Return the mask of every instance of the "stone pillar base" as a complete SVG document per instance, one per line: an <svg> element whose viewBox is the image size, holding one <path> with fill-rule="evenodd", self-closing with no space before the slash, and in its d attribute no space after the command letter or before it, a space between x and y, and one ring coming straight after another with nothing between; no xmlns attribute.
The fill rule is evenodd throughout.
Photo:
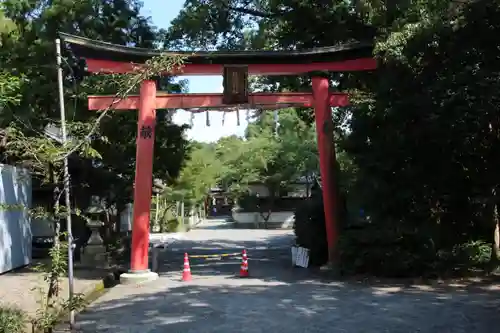
<svg viewBox="0 0 500 333"><path fill-rule="evenodd" d="M145 270L147 271L133 272L130 271L126 273L122 273L120 276L120 283L125 285L136 284L140 284L152 281L158 279L158 274L149 270Z"/></svg>

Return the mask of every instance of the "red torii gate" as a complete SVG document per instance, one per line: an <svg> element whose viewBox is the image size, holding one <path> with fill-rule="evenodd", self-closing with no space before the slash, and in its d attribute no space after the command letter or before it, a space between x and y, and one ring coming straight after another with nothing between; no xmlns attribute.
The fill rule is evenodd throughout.
<svg viewBox="0 0 500 333"><path fill-rule="evenodd" d="M141 83L140 94L117 101L115 96L88 96L89 110L103 110L113 104L113 109L130 110L139 110L138 123L132 240L132 248L130 272L121 275L121 282L154 279L157 275L148 270L148 257L154 137L154 129L156 121L156 109L188 109L192 108L219 109L238 105L240 109L247 108L279 109L292 106L305 107L314 107L316 123L327 237L330 263L334 263L336 254L337 232L336 183L334 172L335 151L332 134L332 114L331 107L348 105L347 94L329 92L329 79L322 72L334 71L339 72L372 70L376 68L376 61L372 57L373 45L357 43L347 45L299 51L249 51L184 53L186 60L184 66L164 75L224 75L226 80L232 79L226 76L228 71L238 75L242 73L243 82L235 82L241 86L236 93L236 103L227 103L227 94L166 94L157 92L156 81L146 80ZM69 45L76 56L85 59L88 72L113 74L133 72L137 70L137 66L156 56L181 54L184 52L161 52L117 45L66 34L60 34L62 39ZM248 75L295 75L308 73L312 74L312 93L289 92L285 93L246 93ZM242 103L241 96L242 90L244 94Z"/></svg>

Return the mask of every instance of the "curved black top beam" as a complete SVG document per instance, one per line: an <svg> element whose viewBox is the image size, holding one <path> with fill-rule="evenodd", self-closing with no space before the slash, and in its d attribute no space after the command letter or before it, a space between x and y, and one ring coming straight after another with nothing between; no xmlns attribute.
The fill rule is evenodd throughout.
<svg viewBox="0 0 500 333"><path fill-rule="evenodd" d="M143 63L153 57L167 54L176 55L183 55L187 57L185 63L201 64L239 65L252 64L295 64L319 62L328 62L350 60L372 57L373 47L373 43L351 43L337 46L316 48L307 50L273 51L223 51L205 52L159 51L141 48L131 47L94 40L87 38L63 33L59 33L61 39L69 45L71 49L77 57L99 60L121 61L126 62Z"/></svg>

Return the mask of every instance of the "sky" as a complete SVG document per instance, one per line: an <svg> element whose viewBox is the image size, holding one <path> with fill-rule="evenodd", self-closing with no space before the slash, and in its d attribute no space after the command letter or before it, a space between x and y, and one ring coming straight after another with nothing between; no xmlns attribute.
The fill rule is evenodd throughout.
<svg viewBox="0 0 500 333"><path fill-rule="evenodd" d="M206 126L206 116L205 112L195 114L192 127L188 132L188 138L204 142L211 142L216 141L222 137L233 135L243 136L247 124L245 111L240 112L240 126L237 126L237 116L235 112L226 113L223 126L223 112L214 111L210 111L210 126ZM144 6L141 13L145 16L151 17L155 26L159 28L168 28L172 20L176 17L183 6L185 0L143 0ZM186 78L189 82L189 93L221 93L223 89L222 86L222 76L192 76L182 77L181 75L180 79ZM178 110L174 116L173 121L178 124L191 124L191 113L183 110Z"/></svg>

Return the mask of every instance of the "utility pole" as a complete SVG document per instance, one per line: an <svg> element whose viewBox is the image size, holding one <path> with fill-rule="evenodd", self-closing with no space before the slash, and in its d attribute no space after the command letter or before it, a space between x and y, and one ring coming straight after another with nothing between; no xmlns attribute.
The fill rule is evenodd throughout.
<svg viewBox="0 0 500 333"><path fill-rule="evenodd" d="M73 244L72 227L71 214L70 191L70 181L68 161L68 157L65 152L63 164L63 174L64 182L63 184L65 195L66 216L68 244L68 271L69 293L69 302L71 307L73 307L74 286L73 269ZM59 98L61 129L62 143L63 147L67 147L67 135L65 113L64 93L63 86L62 55L61 57L61 44L60 39L56 39L55 43L56 45L56 57L58 80L58 88ZM69 317L70 329L74 329L75 319L75 314L73 309L70 309Z"/></svg>

